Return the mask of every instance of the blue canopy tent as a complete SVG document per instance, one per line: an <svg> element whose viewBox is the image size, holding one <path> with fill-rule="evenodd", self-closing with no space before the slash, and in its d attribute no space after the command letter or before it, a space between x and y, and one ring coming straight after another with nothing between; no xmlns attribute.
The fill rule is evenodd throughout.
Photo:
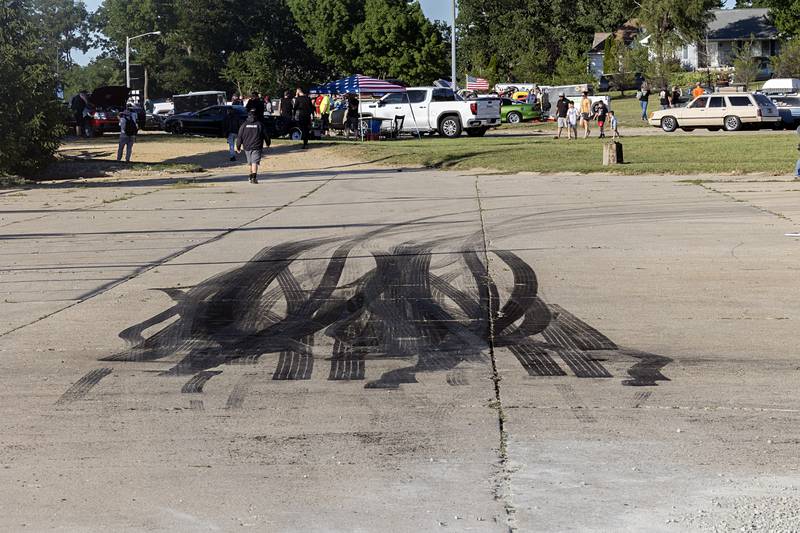
<svg viewBox="0 0 800 533"><path fill-rule="evenodd" d="M310 91L322 94L358 94L359 104L359 123L363 122L360 111L361 93L382 94L391 93L407 93L406 88L397 84L359 74L333 81L323 85L311 88ZM406 94L406 98L412 115L412 119L416 122L410 102ZM360 127L361 136L363 141L363 128ZM417 129L417 134L419 137L419 132Z"/></svg>

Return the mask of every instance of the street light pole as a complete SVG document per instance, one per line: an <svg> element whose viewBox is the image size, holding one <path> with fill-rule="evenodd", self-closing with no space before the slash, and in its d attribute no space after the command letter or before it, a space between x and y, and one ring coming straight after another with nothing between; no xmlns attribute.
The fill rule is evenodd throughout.
<svg viewBox="0 0 800 533"><path fill-rule="evenodd" d="M126 37L126 85L129 89L131 85L130 72L130 42L135 39L151 35L161 35L161 31L154 31L145 33L131 37Z"/></svg>
<svg viewBox="0 0 800 533"><path fill-rule="evenodd" d="M452 17L451 40L451 85L454 92L457 92L456 69L456 0L452 0Z"/></svg>

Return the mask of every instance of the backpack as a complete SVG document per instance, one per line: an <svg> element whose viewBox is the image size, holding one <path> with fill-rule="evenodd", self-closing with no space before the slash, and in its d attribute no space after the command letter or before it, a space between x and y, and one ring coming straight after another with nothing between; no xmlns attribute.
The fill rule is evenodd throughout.
<svg viewBox="0 0 800 533"><path fill-rule="evenodd" d="M137 124L135 120L133 119L132 115L125 116L125 123L124 132L126 136L131 137L137 135L139 129Z"/></svg>

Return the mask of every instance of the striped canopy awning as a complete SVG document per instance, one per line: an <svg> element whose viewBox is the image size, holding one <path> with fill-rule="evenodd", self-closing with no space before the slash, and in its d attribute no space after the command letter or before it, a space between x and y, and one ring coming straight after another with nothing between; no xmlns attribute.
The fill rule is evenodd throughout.
<svg viewBox="0 0 800 533"><path fill-rule="evenodd" d="M349 93L389 93L406 92L406 87L382 80L358 74L352 76L331 82L311 89L311 92L324 93L344 94Z"/></svg>

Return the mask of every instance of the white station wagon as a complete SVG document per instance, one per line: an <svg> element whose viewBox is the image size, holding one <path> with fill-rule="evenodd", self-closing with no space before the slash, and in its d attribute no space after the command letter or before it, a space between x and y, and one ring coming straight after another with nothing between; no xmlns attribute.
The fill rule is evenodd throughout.
<svg viewBox="0 0 800 533"><path fill-rule="evenodd" d="M743 125L748 124L759 126L768 125L772 127L780 124L781 119L777 108L771 100L763 94L745 93L737 93L723 94L716 93L699 96L683 107L666 109L653 112L650 117L649 124L656 127L660 127L666 132L672 132L679 128L688 131L701 127L714 131L723 128L727 131L735 131L741 129Z"/></svg>

